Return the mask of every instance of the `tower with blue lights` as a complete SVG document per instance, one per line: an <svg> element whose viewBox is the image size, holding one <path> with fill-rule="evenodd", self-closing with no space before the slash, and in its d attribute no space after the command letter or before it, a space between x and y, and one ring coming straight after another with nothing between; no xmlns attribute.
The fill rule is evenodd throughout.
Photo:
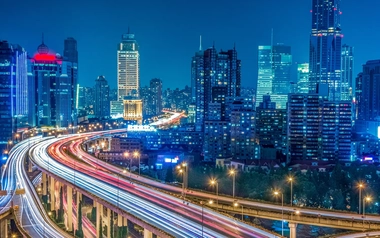
<svg viewBox="0 0 380 238"><path fill-rule="evenodd" d="M341 100L341 66L342 44L342 40L343 36L341 32L340 16L342 13L340 9L340 0L312 0L312 29L310 39L310 46L309 71L310 75L309 80L309 92L312 93L328 92L328 100Z"/></svg>

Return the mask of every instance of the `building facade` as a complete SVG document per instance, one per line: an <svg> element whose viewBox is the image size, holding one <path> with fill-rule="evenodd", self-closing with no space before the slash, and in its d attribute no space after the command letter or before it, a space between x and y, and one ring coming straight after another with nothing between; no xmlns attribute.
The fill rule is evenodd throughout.
<svg viewBox="0 0 380 238"><path fill-rule="evenodd" d="M298 64L297 71L297 88L296 93L308 93L309 91L309 65L308 63L304 63L302 64Z"/></svg>
<svg viewBox="0 0 380 238"><path fill-rule="evenodd" d="M310 86L309 93L328 93L328 99L331 101L337 101L341 100L342 83L341 78L342 37L340 19L341 12L340 7L340 0L312 0L312 29L310 39L310 48L309 69L310 74L309 79Z"/></svg>
<svg viewBox="0 0 380 238"><path fill-rule="evenodd" d="M353 75L354 61L354 48L345 44L345 45L342 46L342 80L342 89L341 96L342 100L352 100L353 96L354 96L355 84Z"/></svg>
<svg viewBox="0 0 380 238"><path fill-rule="evenodd" d="M27 53L20 45L13 45L5 41L0 41L0 126L1 124L0 133L0 153L4 153L7 148L8 143L14 141L18 129L28 127L28 98L29 94L28 87L27 60Z"/></svg>
<svg viewBox="0 0 380 238"><path fill-rule="evenodd" d="M95 84L95 105L94 109L95 117L100 118L106 118L110 116L110 107L109 90L109 86L107 81L104 76L101 75L96 79Z"/></svg>
<svg viewBox="0 0 380 238"><path fill-rule="evenodd" d="M152 110L153 115L158 115L162 113L163 106L162 95L162 83L161 79L155 78L150 81L150 89L152 96L152 98L149 104L149 107L151 107L151 112Z"/></svg>
<svg viewBox="0 0 380 238"><path fill-rule="evenodd" d="M338 160L347 161L351 160L351 137L352 131L351 112L351 103L348 101L328 101L328 96L323 96L316 94L290 94L288 104L288 124L287 128L288 144L288 160Z"/></svg>
<svg viewBox="0 0 380 238"><path fill-rule="evenodd" d="M135 35L129 32L122 35L122 41L118 44L117 51L117 67L118 89L118 100L122 101L125 96L130 96L139 97L140 80L139 67L140 56L139 53L139 48L136 40L135 39Z"/></svg>

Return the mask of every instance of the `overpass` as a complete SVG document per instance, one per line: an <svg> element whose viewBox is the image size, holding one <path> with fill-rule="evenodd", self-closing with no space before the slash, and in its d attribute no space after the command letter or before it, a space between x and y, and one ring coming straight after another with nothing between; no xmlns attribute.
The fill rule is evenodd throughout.
<svg viewBox="0 0 380 238"><path fill-rule="evenodd" d="M72 188L76 189L78 194L84 194L95 199L94 203L98 209L99 204L108 208L116 212L118 217L124 217L131 220L135 217L135 222L144 222L148 224L139 223L145 228L144 237L152 237L152 232L162 237L168 237L172 236L179 237L247 237L257 236L264 237L277 237L275 234L252 227L246 224L224 216L200 205L188 203L184 204L183 200L131 183L123 173L114 173L93 164L88 164L83 161L68 155L63 152L64 144L73 140L80 141L92 135L99 136L99 132L76 136L65 136L40 143L32 147L30 153L35 164L43 171L42 184L43 195L54 199L54 189L48 192L48 186L43 186L52 180L66 187L68 204L70 204L69 200L72 196ZM98 221L101 217L97 213L97 230L99 230ZM69 221L67 228L71 229ZM71 208L66 210L70 214Z"/></svg>
<svg viewBox="0 0 380 238"><path fill-rule="evenodd" d="M220 196L202 191L198 191L186 189L186 196L191 197L205 199L217 199L224 204L225 211L231 213L236 212L231 205L237 200L241 206L245 207L244 214L267 219L278 220L282 220L282 213L284 210L284 219L288 221L292 227L290 227L294 237L296 224L304 224L320 226L353 230L380 230L380 216L376 215L367 215L363 217L359 214L350 212L326 210L320 209L305 208L286 206L280 206L276 204L264 203L254 201L241 198L234 198L230 196ZM70 147L73 153L82 157L82 159L107 169L115 173L121 173L122 169L114 165L99 162L98 159L84 152L80 144L79 140L74 147ZM182 189L177 187L165 184L141 176L135 177L134 175L133 180L146 186L155 187L164 190L177 193L178 194L182 192ZM129 172L127 170L127 176L130 176ZM231 209L228 209L229 205Z"/></svg>

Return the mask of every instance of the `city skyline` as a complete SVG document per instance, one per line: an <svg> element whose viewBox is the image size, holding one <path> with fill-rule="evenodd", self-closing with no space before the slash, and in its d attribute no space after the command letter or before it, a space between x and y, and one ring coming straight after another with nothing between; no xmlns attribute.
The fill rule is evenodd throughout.
<svg viewBox="0 0 380 238"><path fill-rule="evenodd" d="M234 42L242 61L242 87L255 87L257 76L257 45L269 45L271 28L274 28L274 42L283 43L292 47L293 63L292 78L296 80L296 63L308 63L311 11L311 1L295 1L291 3L284 3L273 0L259 3L240 1L230 7L227 1L220 1L217 6L211 1L202 4L202 8L198 8L200 1L194 1L184 4L172 1L163 4L146 1L131 4L134 11L127 15L113 4L96 4L88 6L85 2L75 3L77 7L72 10L40 0L28 8L22 8L19 13L34 20L34 24L42 26L40 31L20 19L13 19L7 10L13 6L10 1L5 1L1 11L6 21L13 22L10 26L5 25L0 38L9 42L22 45L30 55L34 54L41 38L42 30L45 34L45 43L56 52L63 52L62 40L68 37L73 37L78 41L79 61L81 68L79 72L79 84L86 86L93 85L98 75L105 75L112 88L116 87L117 75L114 47L120 40L120 35L127 32L129 26L138 39L141 50L141 85L148 85L151 78L162 78L163 86L182 87L190 84L190 70L187 62L199 47L199 35L202 35L204 49L211 47L214 41L217 49L233 48ZM373 3L367 0L359 4L352 0L342 2L341 26L344 34L343 43L355 47L355 59L354 76L358 73L367 60L377 59L376 53L371 50L380 36L375 30L375 24L370 24L380 18L375 13L375 7L367 8ZM53 18L55 14L63 15L50 23L44 20ZM206 19L214 19L221 24L211 28L213 22ZM234 18L228 17L229 13L239 12ZM273 18L260 19L269 14L273 14ZM209 7L215 8L214 12L205 11ZM148 2L151 8L144 8ZM373 37L361 37L361 35L370 35ZM193 14L200 17L192 19ZM362 18L359 12L365 12ZM92 57L96 48L96 57ZM13 30L18 29L19 34Z"/></svg>

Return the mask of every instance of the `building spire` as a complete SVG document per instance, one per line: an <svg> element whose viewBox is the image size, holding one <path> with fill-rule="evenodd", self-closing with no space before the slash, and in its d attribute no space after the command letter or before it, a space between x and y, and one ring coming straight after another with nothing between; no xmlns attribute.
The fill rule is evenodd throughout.
<svg viewBox="0 0 380 238"><path fill-rule="evenodd" d="M202 38L200 34L200 40L199 51L202 51Z"/></svg>

